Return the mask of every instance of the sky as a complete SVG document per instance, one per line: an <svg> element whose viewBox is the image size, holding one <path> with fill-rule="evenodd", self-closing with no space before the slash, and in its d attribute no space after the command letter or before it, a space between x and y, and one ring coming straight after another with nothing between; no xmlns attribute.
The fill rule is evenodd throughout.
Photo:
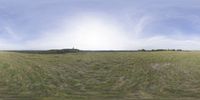
<svg viewBox="0 0 200 100"><path fill-rule="evenodd" d="M0 50L40 50L70 48L75 48L85 50L126 50L149 49L175 49L196 50L200 50L200 0L0 0Z"/></svg>

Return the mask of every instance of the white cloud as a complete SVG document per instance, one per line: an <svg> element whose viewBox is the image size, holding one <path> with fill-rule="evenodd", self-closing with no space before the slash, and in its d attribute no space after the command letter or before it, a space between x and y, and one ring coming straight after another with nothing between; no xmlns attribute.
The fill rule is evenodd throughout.
<svg viewBox="0 0 200 100"><path fill-rule="evenodd" d="M8 34L9 37L14 40L20 40L21 39L18 34L17 35L15 31L14 33L14 31L11 27L7 26L5 28L4 26L5 33Z"/></svg>
<svg viewBox="0 0 200 100"><path fill-rule="evenodd" d="M137 24L136 23L134 27L133 30L134 28L133 34L134 32L134 36L136 36L136 37L142 34L143 34L143 30L145 29L146 25L150 23L153 19L151 16L144 16L140 18Z"/></svg>
<svg viewBox="0 0 200 100"><path fill-rule="evenodd" d="M168 38L169 37L159 36L153 36L155 37L151 37L145 38L135 39L131 41L129 41L129 46L126 48L133 49L150 49L148 50L155 49L176 49L193 50L199 50L200 48L200 38L198 39L181 40Z"/></svg>
<svg viewBox="0 0 200 100"><path fill-rule="evenodd" d="M2 39L0 37L0 50L5 50L18 49L22 49L22 47L17 44L16 44L12 42L6 41L8 40Z"/></svg>

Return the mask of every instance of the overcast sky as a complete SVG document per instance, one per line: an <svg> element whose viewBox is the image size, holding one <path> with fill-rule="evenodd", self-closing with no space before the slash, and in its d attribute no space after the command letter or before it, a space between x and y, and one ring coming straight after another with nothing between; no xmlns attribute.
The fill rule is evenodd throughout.
<svg viewBox="0 0 200 100"><path fill-rule="evenodd" d="M109 50L113 49L117 50L122 49L126 50L139 49L157 49L161 48L166 49L173 49L171 48L180 49L194 50L200 49L200 0L0 0L0 49L49 49L70 48L74 47L80 49L93 49L91 50L100 49Z"/></svg>

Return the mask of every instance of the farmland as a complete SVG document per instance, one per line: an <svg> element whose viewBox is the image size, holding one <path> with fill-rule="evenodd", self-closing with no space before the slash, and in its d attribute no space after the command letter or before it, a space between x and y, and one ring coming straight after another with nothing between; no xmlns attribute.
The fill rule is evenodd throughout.
<svg viewBox="0 0 200 100"><path fill-rule="evenodd" d="M152 100L159 99L195 99L200 98L200 52L195 52L161 51L159 52L83 52L59 54L34 54L28 53L6 52L0 52L0 98L7 100L113 100L152 99Z"/></svg>

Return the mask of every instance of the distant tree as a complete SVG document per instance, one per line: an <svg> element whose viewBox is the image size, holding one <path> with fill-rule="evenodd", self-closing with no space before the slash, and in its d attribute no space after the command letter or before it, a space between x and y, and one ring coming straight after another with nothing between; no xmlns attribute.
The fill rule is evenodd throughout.
<svg viewBox="0 0 200 100"><path fill-rule="evenodd" d="M147 50L144 49L141 49L137 51L143 51L143 52Z"/></svg>
<svg viewBox="0 0 200 100"><path fill-rule="evenodd" d="M184 51L182 49L178 49L175 51Z"/></svg>

